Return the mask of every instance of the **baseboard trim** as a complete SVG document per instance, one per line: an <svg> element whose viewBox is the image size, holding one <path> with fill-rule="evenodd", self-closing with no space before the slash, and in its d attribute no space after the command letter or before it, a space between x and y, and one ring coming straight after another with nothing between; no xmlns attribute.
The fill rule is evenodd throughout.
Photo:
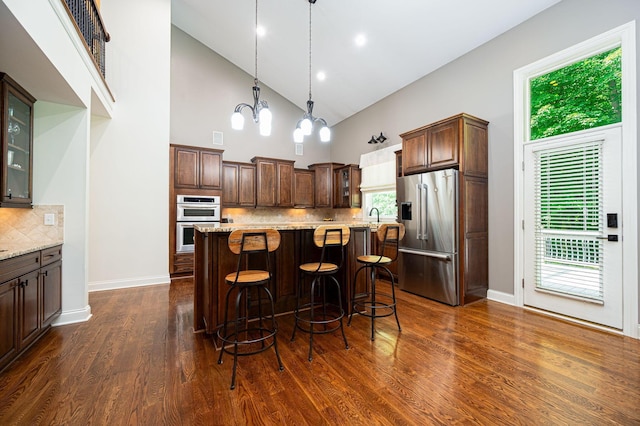
<svg viewBox="0 0 640 426"><path fill-rule="evenodd" d="M120 289L127 288L138 287L162 284L170 284L170 277L167 273L167 275L137 278L133 279L100 281L96 282L90 282L88 286L88 291L91 292Z"/></svg>
<svg viewBox="0 0 640 426"><path fill-rule="evenodd" d="M498 302L511 305L516 306L515 299L515 295L494 290L489 289L487 293L487 299Z"/></svg>
<svg viewBox="0 0 640 426"><path fill-rule="evenodd" d="M92 316L90 304L84 307L86 308L67 311L63 311L59 317L52 323L52 327L54 327L88 321Z"/></svg>

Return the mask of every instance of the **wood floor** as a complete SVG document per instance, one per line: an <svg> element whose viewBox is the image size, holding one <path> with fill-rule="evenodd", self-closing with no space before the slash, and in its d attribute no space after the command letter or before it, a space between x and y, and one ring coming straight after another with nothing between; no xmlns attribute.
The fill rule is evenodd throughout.
<svg viewBox="0 0 640 426"><path fill-rule="evenodd" d="M0 425L116 425L127 424L152 425L229 425L240 424L307 425L498 424L625 425L640 424L640 341L597 331L487 300L456 309L400 291L399 311L403 332L398 332L393 316L379 321L375 341L369 341L369 319L357 316L346 330L350 348L346 351L339 332L315 338L313 363L307 362L307 335L301 334L291 344L292 316L280 317L280 351L285 370L279 372L273 350L240 359L236 390L229 390L232 363L230 357L220 366L210 337L192 332L192 284L187 281L168 285L90 293L90 302L94 316L89 322L55 328L0 376Z"/></svg>

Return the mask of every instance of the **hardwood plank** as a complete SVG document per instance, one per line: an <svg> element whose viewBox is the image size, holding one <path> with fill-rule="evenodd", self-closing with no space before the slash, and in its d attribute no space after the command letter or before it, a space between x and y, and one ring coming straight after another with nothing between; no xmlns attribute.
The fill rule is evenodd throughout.
<svg viewBox="0 0 640 426"><path fill-rule="evenodd" d="M351 326L345 328L350 349L346 351L339 332L314 337L314 361L307 361L308 334L302 333L291 343L292 315L279 316L278 344L285 370L279 371L273 350L239 360L236 390L229 390L233 358L225 356L223 365L217 365L217 352L210 336L193 332L193 282L183 278L171 284L89 294L94 317L85 323L54 328L0 376L0 425L127 424L209 425L254 424L280 425L359 424L397 425L402 424L640 424L640 341L580 326L503 304L485 300L455 308L402 292L397 292L402 332L398 331L393 316L376 320L376 340L369 340L370 319L354 316Z"/></svg>

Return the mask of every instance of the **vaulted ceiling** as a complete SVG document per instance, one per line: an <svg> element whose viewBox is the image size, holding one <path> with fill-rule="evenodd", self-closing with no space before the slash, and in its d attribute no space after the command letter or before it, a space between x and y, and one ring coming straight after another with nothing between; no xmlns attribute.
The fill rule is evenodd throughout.
<svg viewBox="0 0 640 426"><path fill-rule="evenodd" d="M330 126L334 125L492 39L560 1L559 0L318 0L311 6L312 20L311 54L312 72L312 92L315 103L314 115L325 118ZM260 0L258 6L258 23L265 28L266 34L258 39L258 76L260 81L303 109L309 96L309 0ZM251 0L172 0L172 23L252 76L255 72L255 2ZM354 41L358 34L366 36L366 43L359 48ZM317 71L323 71L327 78L320 82L316 77ZM247 79L247 93L253 80Z"/></svg>

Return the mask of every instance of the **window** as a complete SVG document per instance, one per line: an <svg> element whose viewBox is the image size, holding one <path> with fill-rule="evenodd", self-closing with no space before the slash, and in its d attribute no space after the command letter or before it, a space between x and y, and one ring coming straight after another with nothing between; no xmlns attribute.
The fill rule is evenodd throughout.
<svg viewBox="0 0 640 426"><path fill-rule="evenodd" d="M374 207L378 209L380 219L391 220L395 220L397 216L395 178L396 180L395 155L395 151L402 149L401 143L392 146L361 155L360 164L362 171L361 189L363 196L362 214L364 220L375 220L379 217L375 210L372 215L370 210Z"/></svg>
<svg viewBox="0 0 640 426"><path fill-rule="evenodd" d="M621 122L622 113L621 100L622 69L621 65L622 47L614 48L536 77L530 79L530 141Z"/></svg>

